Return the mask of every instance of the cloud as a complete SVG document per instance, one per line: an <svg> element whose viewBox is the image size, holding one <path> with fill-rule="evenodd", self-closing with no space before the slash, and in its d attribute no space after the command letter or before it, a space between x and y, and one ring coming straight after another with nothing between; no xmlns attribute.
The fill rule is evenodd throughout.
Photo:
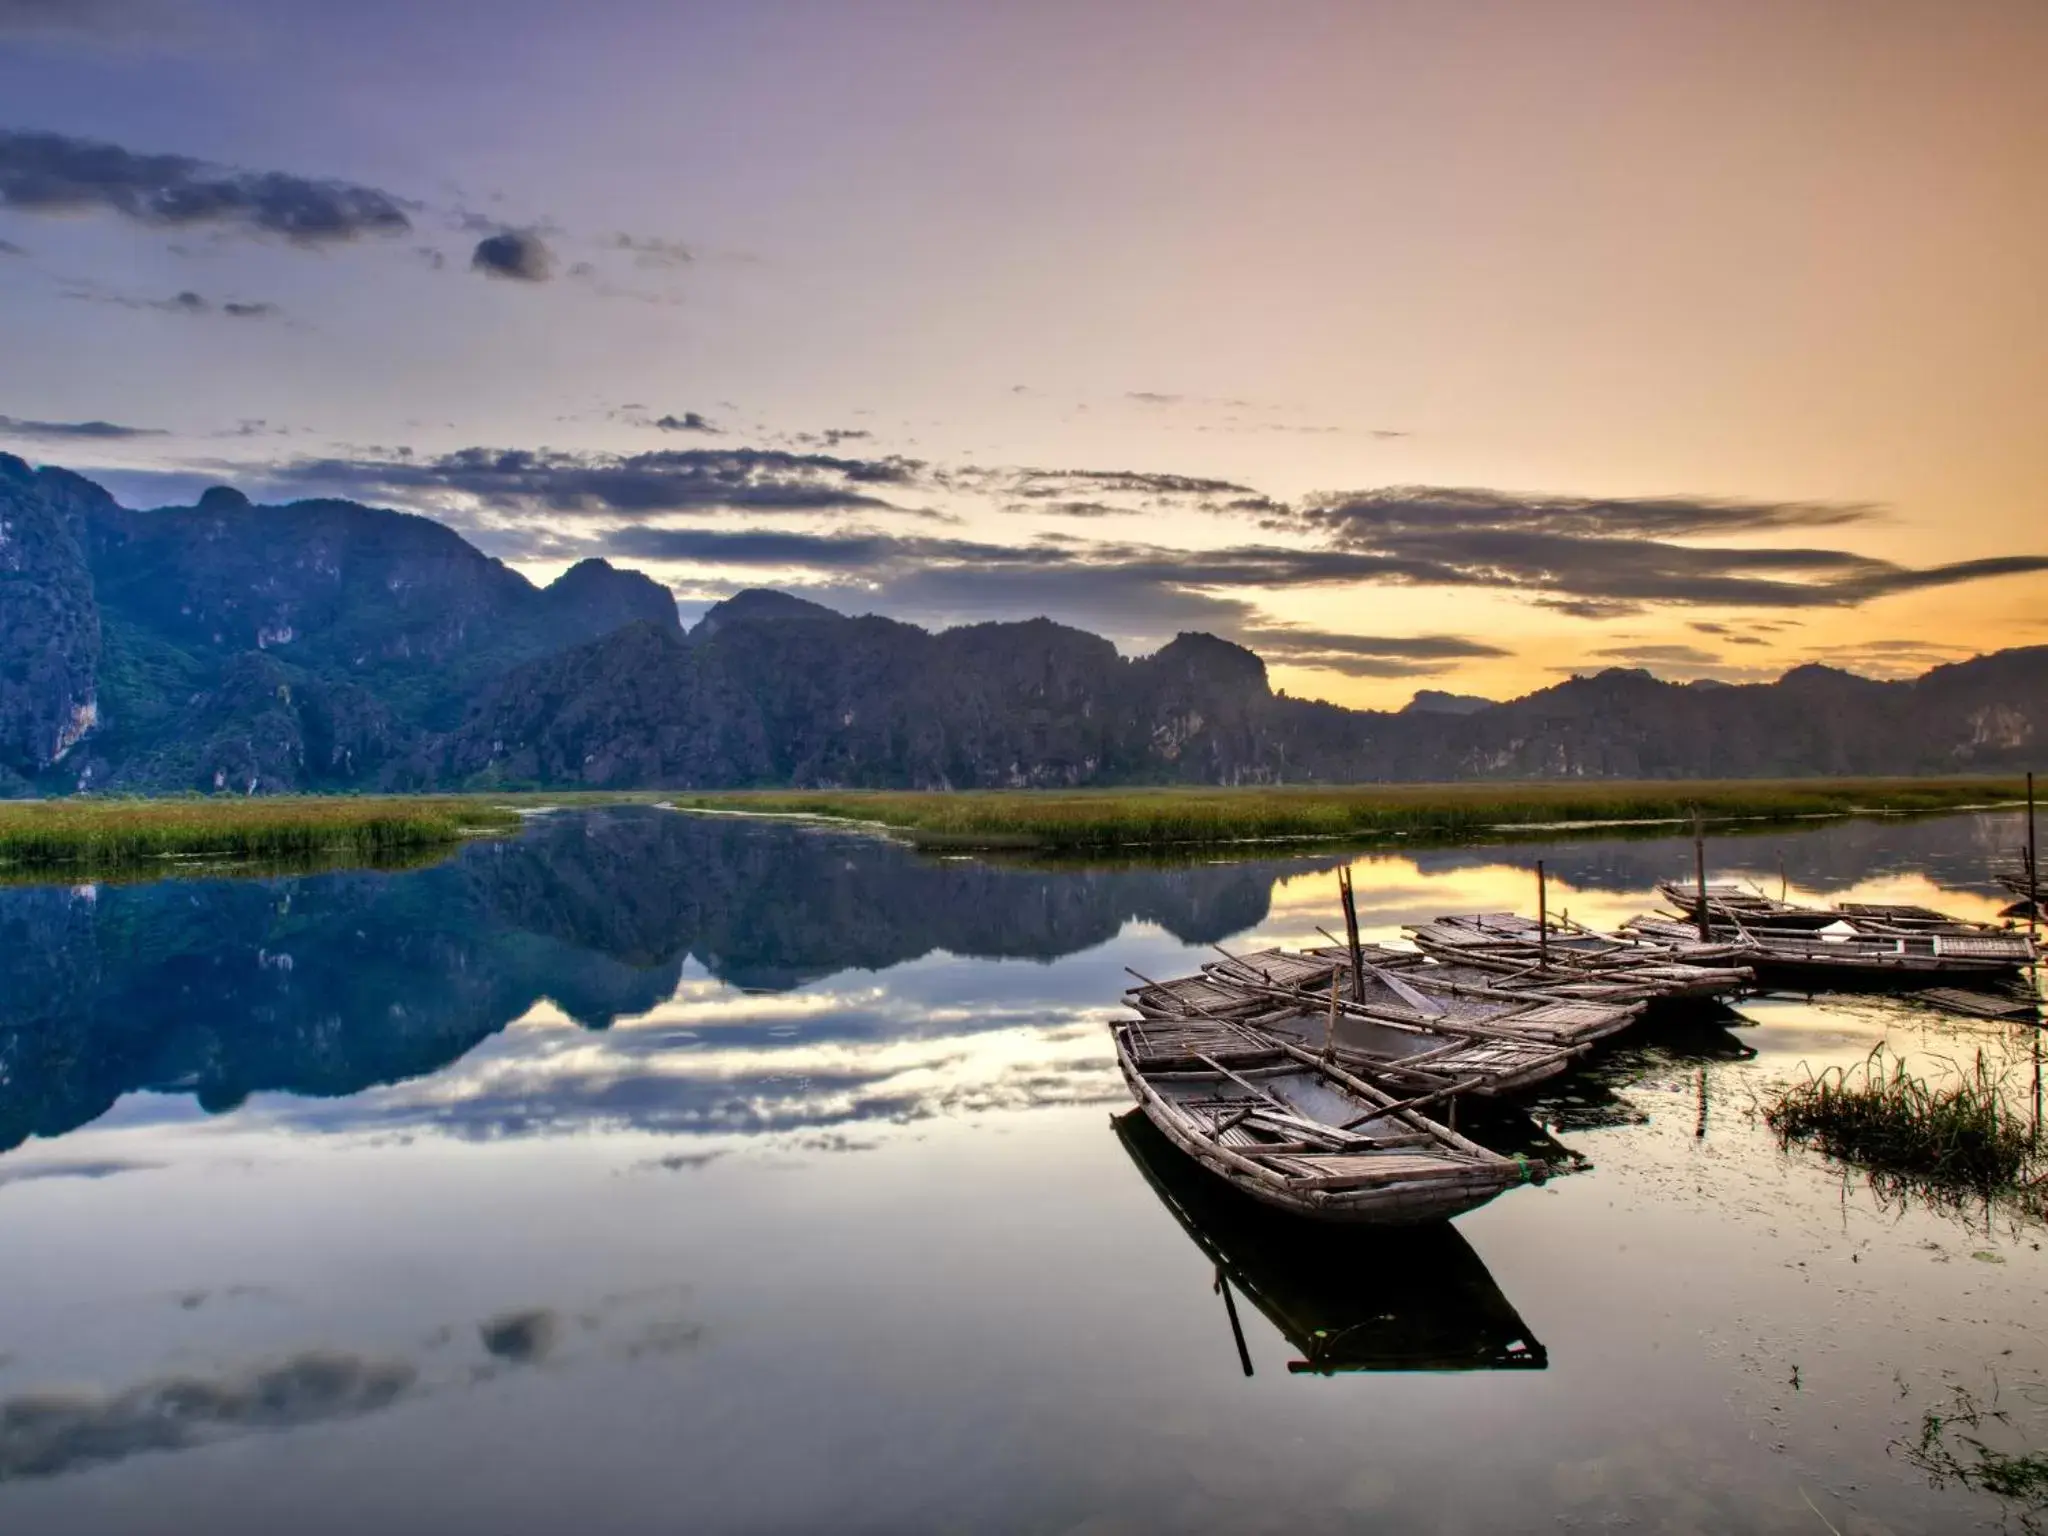
<svg viewBox="0 0 2048 1536"><path fill-rule="evenodd" d="M190 1449L264 1430L292 1428L358 1416L390 1406L412 1389L418 1373L410 1362L326 1351L308 1351L277 1362L226 1375L177 1374L153 1379L112 1394L52 1391L19 1395L0 1402L0 1483L23 1478L54 1476L148 1452Z"/></svg>
<svg viewBox="0 0 2048 1536"><path fill-rule="evenodd" d="M645 269L671 269L692 264L696 258L691 248L679 242L651 237L638 237L624 233L617 233L610 242L611 248L632 254L636 266Z"/></svg>
<svg viewBox="0 0 2048 1536"><path fill-rule="evenodd" d="M1272 623L1251 623L1238 626L1231 637L1259 652L1268 661L1336 672L1353 677L1389 678L1433 675L1448 671L1464 660L1507 657L1513 653L1489 643L1449 634L1399 637L1362 635Z"/></svg>
<svg viewBox="0 0 2048 1536"><path fill-rule="evenodd" d="M1637 665L1711 666L1719 664L1722 659L1719 654L1682 644L1644 644L1595 649L1590 654L1597 657L1618 659Z"/></svg>
<svg viewBox="0 0 2048 1536"><path fill-rule="evenodd" d="M120 41L157 33L167 19L163 6L144 0L0 0L0 37L15 37Z"/></svg>
<svg viewBox="0 0 2048 1536"><path fill-rule="evenodd" d="M1772 607L1853 606L1885 595L1999 576L2048 570L2048 556L2006 556L1917 569L1837 549L1678 544L1670 539L1852 526L1877 518L1869 506L1797 502L1740 502L1693 498L1607 499L1519 496L1489 490L1397 487L1321 499L1300 512L1266 520L1266 525L1318 532L1336 547L1375 553L1413 565L1436 566L1452 582L1559 594L1545 605L1583 617L1609 617L1649 603Z"/></svg>
<svg viewBox="0 0 2048 1536"><path fill-rule="evenodd" d="M0 436L50 440L84 440L111 441L162 436L167 434L162 430L123 425L101 420L66 422L28 420L0 415Z"/></svg>
<svg viewBox="0 0 2048 1536"><path fill-rule="evenodd" d="M233 319L269 319L281 316L283 312L275 303L230 300L217 305L195 290L184 290L165 298L147 299L82 285L65 290L63 297L87 302L108 304L132 310L145 310L196 317L218 315Z"/></svg>
<svg viewBox="0 0 2048 1536"><path fill-rule="evenodd" d="M715 433L719 430L701 413L694 411L686 411L679 417L672 414L662 416L650 424L657 429L674 432L684 432Z"/></svg>
<svg viewBox="0 0 2048 1536"><path fill-rule="evenodd" d="M1181 394L1147 391L1126 391L1126 398L1136 402L1154 405L1169 405L1181 403L1187 398Z"/></svg>
<svg viewBox="0 0 2048 1536"><path fill-rule="evenodd" d="M225 168L182 155L136 153L113 144L45 132L0 130L0 206L32 214L67 214L103 210L145 225L173 228L212 226L230 232L280 237L295 244L313 247L409 231L412 223L399 199L381 190L337 180Z"/></svg>
<svg viewBox="0 0 2048 1536"><path fill-rule="evenodd" d="M541 1308L502 1314L479 1324L479 1339L486 1351L493 1356L512 1364L532 1364L544 1360L557 1344L562 1330L560 1316L552 1309Z"/></svg>
<svg viewBox="0 0 2048 1536"><path fill-rule="evenodd" d="M25 257L29 254L24 248L10 241L0 240L0 257Z"/></svg>
<svg viewBox="0 0 2048 1536"><path fill-rule="evenodd" d="M450 498L462 498L500 512L590 514L641 517L686 510L829 512L856 509L937 518L942 514L894 506L877 492L916 486L920 464L902 459L867 460L749 448L672 450L621 455L473 448L431 458L302 459L270 468L264 476L274 484L385 498L414 498L445 509Z"/></svg>
<svg viewBox="0 0 2048 1536"><path fill-rule="evenodd" d="M553 254L537 233L523 230L505 230L479 240L473 251L470 266L490 277L527 282L544 282L552 276Z"/></svg>

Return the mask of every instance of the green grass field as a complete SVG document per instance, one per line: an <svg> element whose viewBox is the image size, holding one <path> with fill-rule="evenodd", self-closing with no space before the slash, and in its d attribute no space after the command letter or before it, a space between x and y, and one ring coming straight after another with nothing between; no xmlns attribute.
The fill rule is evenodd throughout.
<svg viewBox="0 0 2048 1536"><path fill-rule="evenodd" d="M1710 820L1780 820L1870 812L1933 812L2010 801L2022 792L2020 781L2003 779L1580 782L1261 788L1172 787L1122 790L915 792L887 791L784 791L678 792L665 797L678 808L837 818L879 824L921 845L936 847L1074 850L1220 844L1243 841L1370 841L1394 836L1451 839L1549 823L1688 821L1696 811Z"/></svg>
<svg viewBox="0 0 2048 1536"><path fill-rule="evenodd" d="M235 861L345 863L414 863L419 852L450 846L470 836L501 834L517 829L519 818L509 807L484 797L360 797L106 799L0 802L0 872L44 871L100 875L180 861Z"/></svg>

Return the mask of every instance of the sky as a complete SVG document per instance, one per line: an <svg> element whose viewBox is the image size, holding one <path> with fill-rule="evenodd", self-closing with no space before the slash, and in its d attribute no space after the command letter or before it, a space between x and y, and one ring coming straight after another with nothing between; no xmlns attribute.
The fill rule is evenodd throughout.
<svg viewBox="0 0 2048 1536"><path fill-rule="evenodd" d="M1816 661L1889 677L2048 636L2048 4L2012 3L1209 0L503 0L488 7L381 0L0 0L0 450L90 473L133 506L173 505L225 482L268 504L330 494L431 514L540 582L592 554L655 574L690 616L758 584L934 627L1045 614L1146 653L1186 629L1249 643L1289 693L1394 708L1421 687L1504 698L1611 665L1742 683Z"/></svg>

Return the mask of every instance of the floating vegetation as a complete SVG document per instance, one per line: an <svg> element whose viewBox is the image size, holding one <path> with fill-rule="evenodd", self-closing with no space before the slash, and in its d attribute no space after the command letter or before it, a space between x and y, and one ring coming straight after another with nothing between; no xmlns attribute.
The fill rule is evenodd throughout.
<svg viewBox="0 0 2048 1536"><path fill-rule="evenodd" d="M2015 1111L2005 1100L2003 1078L1992 1072L1979 1051L1973 1070L1938 1085L1910 1072L1904 1062L1878 1045L1861 1064L1832 1068L1776 1092L1762 1107L1763 1118L1785 1146L1797 1141L1869 1171L1875 1180L1911 1185L1939 1194L1967 1194L1985 1198L2038 1194L2036 1130L2030 1117Z"/></svg>
<svg viewBox="0 0 2048 1536"><path fill-rule="evenodd" d="M1371 840L1393 837L1486 839L1507 832L1565 825L1625 829L1689 822L1695 811L1715 819L1787 820L1871 812L1938 812L2010 800L2020 791L2017 781L1976 779L1801 780L1423 784L1226 788L1183 786L1101 790L841 791L732 791L677 794L672 803L679 809L830 818L879 824L927 846L1061 850L1255 841Z"/></svg>
<svg viewBox="0 0 2048 1536"><path fill-rule="evenodd" d="M512 809L465 797L295 797L194 799L73 799L0 803L0 875L46 872L74 876L116 875L150 867L245 861L404 863L421 851L451 845L473 836L498 835L517 829L519 817Z"/></svg>
<svg viewBox="0 0 2048 1536"><path fill-rule="evenodd" d="M1924 1412L1916 1440L1895 1442L1894 1449L1926 1475L1935 1489L1955 1486L1990 1495L2004 1502L2021 1530L2032 1534L2048 1530L2048 1451L2005 1449L1987 1442L1987 1433L2016 1443L2019 1434L2010 1411L1999 1407L1996 1392L1987 1404L1963 1387L1955 1386L1947 1405Z"/></svg>

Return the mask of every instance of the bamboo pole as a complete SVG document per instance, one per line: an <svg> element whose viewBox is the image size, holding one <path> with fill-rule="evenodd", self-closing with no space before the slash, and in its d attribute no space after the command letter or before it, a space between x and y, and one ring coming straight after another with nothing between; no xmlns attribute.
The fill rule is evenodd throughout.
<svg viewBox="0 0 2048 1536"><path fill-rule="evenodd" d="M1710 942L1710 926L1704 852L1704 827L1702 814L1695 808L1694 817L1695 866L1698 905L1697 916L1698 940L1703 944Z"/></svg>
<svg viewBox="0 0 2048 1536"><path fill-rule="evenodd" d="M1539 971L1547 971L1549 966L1548 947L1547 884L1544 860L1538 859L1535 864L1537 881L1539 938Z"/></svg>
<svg viewBox="0 0 2048 1536"><path fill-rule="evenodd" d="M1363 997L1364 968L1354 889L1350 865L1344 865L1340 871L1340 894L1353 972L1354 997Z"/></svg>

